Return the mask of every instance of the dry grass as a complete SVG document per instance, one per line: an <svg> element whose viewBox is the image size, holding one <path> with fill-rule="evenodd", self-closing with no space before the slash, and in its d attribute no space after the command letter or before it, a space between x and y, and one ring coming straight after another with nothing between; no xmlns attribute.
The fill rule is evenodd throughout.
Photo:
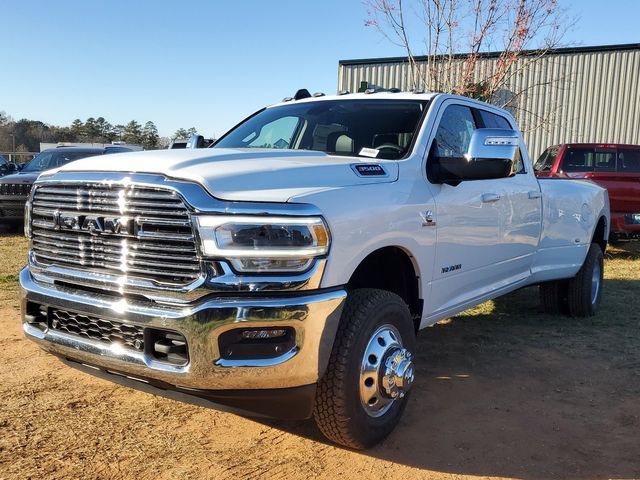
<svg viewBox="0 0 640 480"><path fill-rule="evenodd" d="M525 479L554 478L640 478L640 245L635 243L624 249L613 249L607 254L605 288L601 313L587 321L539 314L536 288L528 288L479 306L421 333L419 343L417 382L400 426L384 443L365 453L352 452L326 443L310 422L263 422L167 400L108 383L66 367L24 339L19 323L17 274L25 259L26 241L19 234L0 236L0 429L0 478L94 478L98 479L223 478L439 478L504 477Z"/></svg>
<svg viewBox="0 0 640 480"><path fill-rule="evenodd" d="M7 233L0 233L0 305L3 306L17 304L17 299L19 290L18 281L18 273L23 268L26 263L27 249L27 242L21 232L11 232Z"/></svg>

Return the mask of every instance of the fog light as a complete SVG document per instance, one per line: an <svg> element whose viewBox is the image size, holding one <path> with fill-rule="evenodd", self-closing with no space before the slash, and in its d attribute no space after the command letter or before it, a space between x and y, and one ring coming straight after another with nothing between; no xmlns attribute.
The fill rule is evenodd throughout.
<svg viewBox="0 0 640 480"><path fill-rule="evenodd" d="M185 337L177 332L149 328L144 331L145 338L144 342L146 354L159 361L176 365L185 365L189 362L188 347Z"/></svg>
<svg viewBox="0 0 640 480"><path fill-rule="evenodd" d="M222 333L218 339L218 344L221 358L228 360L249 360L275 358L285 353L290 351L296 347L295 338L295 330L290 327L276 327L272 328L247 328L235 329Z"/></svg>

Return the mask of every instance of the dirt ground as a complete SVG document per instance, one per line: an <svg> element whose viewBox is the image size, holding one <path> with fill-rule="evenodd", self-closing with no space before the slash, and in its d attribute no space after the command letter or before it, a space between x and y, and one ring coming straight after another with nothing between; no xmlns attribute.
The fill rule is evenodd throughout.
<svg viewBox="0 0 640 480"><path fill-rule="evenodd" d="M420 333L416 384L402 423L386 441L367 452L354 452L326 443L311 422L258 421L215 410L183 404L119 386L70 369L25 340L20 328L17 273L24 262L26 243L18 234L0 234L0 479L52 478L141 479L276 478L382 478L386 479L503 477L525 479L557 478L568 479L640 479L640 246L614 249L607 255L605 291L600 315L585 321L539 314L536 289L528 288L481 306Z"/></svg>

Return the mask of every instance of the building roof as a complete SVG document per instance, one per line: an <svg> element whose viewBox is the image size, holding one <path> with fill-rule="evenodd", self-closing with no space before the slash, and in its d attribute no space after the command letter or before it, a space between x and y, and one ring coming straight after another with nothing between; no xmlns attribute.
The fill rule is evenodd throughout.
<svg viewBox="0 0 640 480"><path fill-rule="evenodd" d="M626 50L640 50L640 43L631 43L629 44L622 44L595 46L576 47L560 48L548 50L547 55L555 55L585 53L597 53ZM407 57L383 57L379 58L351 59L339 60L339 65L353 65L393 63L401 63L409 61ZM480 53L481 58L496 58L500 56L502 52L501 51L491 52ZM521 53L528 55L538 54L539 50L526 50ZM454 54L452 58L463 58L468 57L469 53ZM428 56L415 56L414 59L419 62L428 60Z"/></svg>

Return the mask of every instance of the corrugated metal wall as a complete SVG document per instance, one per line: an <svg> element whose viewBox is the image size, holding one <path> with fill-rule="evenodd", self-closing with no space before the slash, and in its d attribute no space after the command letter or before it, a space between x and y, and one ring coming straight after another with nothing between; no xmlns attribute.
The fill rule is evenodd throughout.
<svg viewBox="0 0 640 480"><path fill-rule="evenodd" d="M512 109L524 133L530 153L534 159L548 146L559 143L576 142L600 142L640 144L640 47L626 49L610 49L581 51L577 49L568 53L553 53L528 66L510 80L506 89L502 94L506 99L518 92L525 92L516 99L517 108ZM342 61L339 66L339 90L357 91L361 81L387 88L395 87L408 91L408 64L397 59L385 63L383 59L372 61ZM481 60L476 71L476 81L495 66L495 57ZM452 73L454 77L459 74L459 67Z"/></svg>

